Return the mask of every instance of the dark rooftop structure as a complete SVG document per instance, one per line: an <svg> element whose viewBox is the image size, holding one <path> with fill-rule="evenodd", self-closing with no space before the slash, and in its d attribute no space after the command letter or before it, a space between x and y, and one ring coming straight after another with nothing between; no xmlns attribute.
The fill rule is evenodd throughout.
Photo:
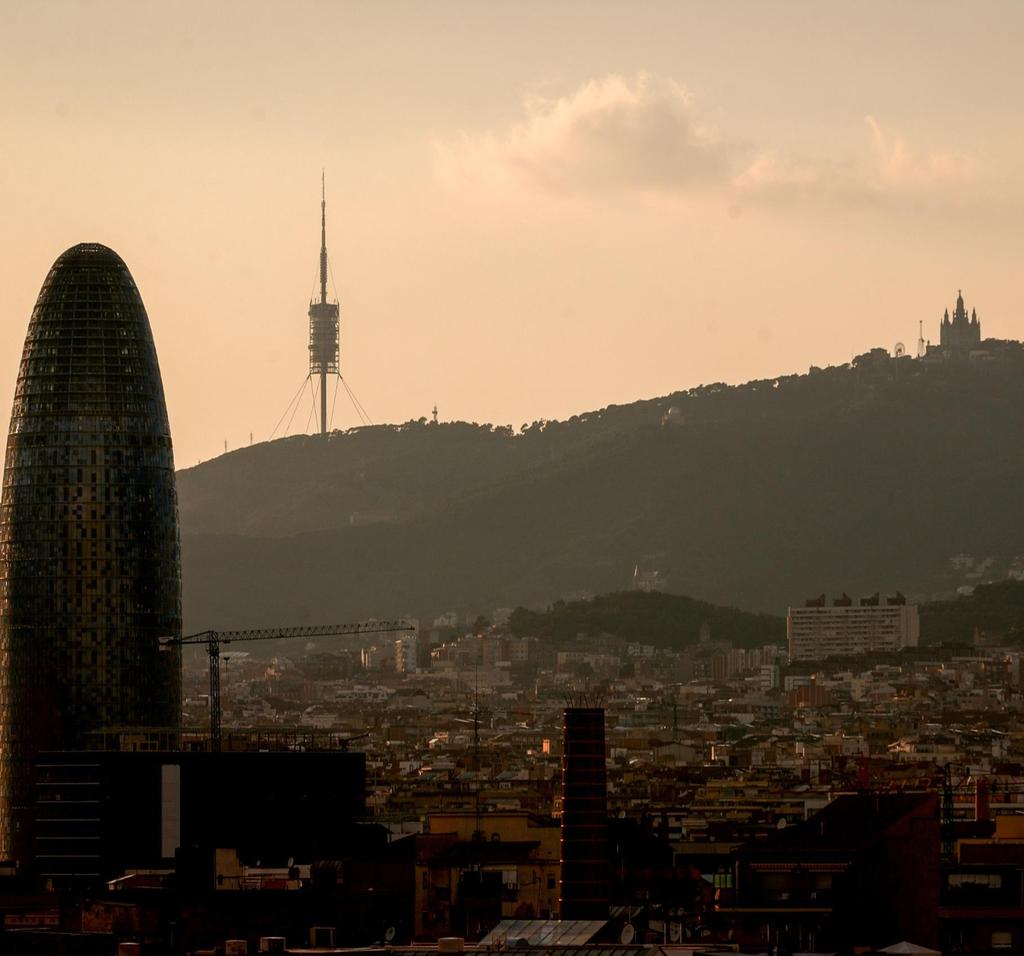
<svg viewBox="0 0 1024 956"><path fill-rule="evenodd" d="M924 946L935 946L938 937L939 871L939 802L936 793L867 793L841 795L812 817L735 850L735 891L732 900L723 901L718 912L733 921L738 935L750 941L779 946L787 951L823 949L848 952L859 946L875 949L906 938Z"/></svg>
<svg viewBox="0 0 1024 956"><path fill-rule="evenodd" d="M929 795L899 792L890 794L872 793L848 794L838 797L809 819L782 829L763 842L746 845L743 849L745 855L774 854L783 848L799 848L824 855L849 852L876 838L891 825L918 808Z"/></svg>
<svg viewBox="0 0 1024 956"><path fill-rule="evenodd" d="M307 862L341 858L353 844L352 825L365 814L365 755L345 752L156 752L84 751L40 754L38 768L37 871L59 889L94 889L132 869L174 869L191 888L237 889L237 879L216 873L216 850L226 847L236 851L240 864L286 867L292 859Z"/></svg>

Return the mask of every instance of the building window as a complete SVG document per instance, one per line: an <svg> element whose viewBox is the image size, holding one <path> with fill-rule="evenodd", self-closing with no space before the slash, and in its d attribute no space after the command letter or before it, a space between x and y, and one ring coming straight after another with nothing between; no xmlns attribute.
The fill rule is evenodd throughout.
<svg viewBox="0 0 1024 956"><path fill-rule="evenodd" d="M948 885L950 889L972 888L997 890L1002 888L1002 875L994 873L953 873L948 876Z"/></svg>

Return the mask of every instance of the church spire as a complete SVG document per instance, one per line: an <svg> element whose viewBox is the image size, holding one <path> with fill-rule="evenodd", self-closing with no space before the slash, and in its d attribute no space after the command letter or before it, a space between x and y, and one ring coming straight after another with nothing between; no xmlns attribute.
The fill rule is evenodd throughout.
<svg viewBox="0 0 1024 956"><path fill-rule="evenodd" d="M962 289L958 289L956 304L952 317L946 309L940 328L940 345L947 355L967 359L973 350L979 348L981 340L980 322L977 317L976 309L967 310L963 299Z"/></svg>

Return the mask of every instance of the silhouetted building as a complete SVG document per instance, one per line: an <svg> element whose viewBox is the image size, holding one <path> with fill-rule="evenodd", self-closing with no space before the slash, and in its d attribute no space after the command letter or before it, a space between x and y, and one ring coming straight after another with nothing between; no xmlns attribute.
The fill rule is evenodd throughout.
<svg viewBox="0 0 1024 956"><path fill-rule="evenodd" d="M779 952L818 951L869 952L904 940L931 948L938 942L940 872L938 796L926 793L880 794L842 795L810 819L735 850L735 886L719 908L720 917L747 943L777 947Z"/></svg>
<svg viewBox="0 0 1024 956"><path fill-rule="evenodd" d="M952 317L947 308L940 322L940 336L938 345L923 342L923 336L919 343L919 356L928 364L940 364L948 362L965 362L969 360L984 360L992 357L990 345L999 345L990 341L984 349L982 345L980 321L974 309L968 314L961 292L959 290Z"/></svg>
<svg viewBox="0 0 1024 956"><path fill-rule="evenodd" d="M1013 813L995 817L991 833L985 836L973 835L956 840L955 856L943 873L939 922L943 952L1024 952L1024 818ZM982 807L978 807L977 822L984 822Z"/></svg>
<svg viewBox="0 0 1024 956"><path fill-rule="evenodd" d="M159 649L159 637L179 635L181 622L178 518L171 441L158 363L147 314L131 273L116 252L91 242L70 248L57 259L44 282L31 317L18 377L6 454L0 527L0 851L26 863L31 847L30 825L35 801L34 764L40 751L82 749L93 731L113 727L177 727L180 713L180 652Z"/></svg>
<svg viewBox="0 0 1024 956"><path fill-rule="evenodd" d="M345 752L154 752L78 751L39 755L36 837L38 875L59 887L90 887L119 877L127 869L175 868L191 889L246 889L244 867L288 868L292 863L341 858L346 849L353 820L365 814L365 755Z"/></svg>
<svg viewBox="0 0 1024 956"><path fill-rule="evenodd" d="M980 348L981 338L980 323L974 309L968 317L961 291L959 291L952 319L947 309L940 325L940 349L956 357L968 357L972 349Z"/></svg>
<svg viewBox="0 0 1024 956"><path fill-rule="evenodd" d="M578 920L607 919L609 911L609 848L607 822L607 795L604 709L600 707L569 707L564 710L563 730L560 919Z"/></svg>

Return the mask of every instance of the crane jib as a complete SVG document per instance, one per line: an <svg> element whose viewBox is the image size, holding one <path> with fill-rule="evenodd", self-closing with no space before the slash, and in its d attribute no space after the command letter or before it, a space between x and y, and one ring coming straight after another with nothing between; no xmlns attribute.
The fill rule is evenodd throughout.
<svg viewBox="0 0 1024 956"><path fill-rule="evenodd" d="M312 625L263 629L248 629L221 631L209 630L181 637L169 636L158 638L161 651L176 646L205 644L209 655L210 707L210 733L211 749L217 753L221 748L220 653L220 645L235 642L269 640L295 638L402 632L416 632L416 627L406 621L400 619L393 621L373 621L334 625Z"/></svg>
<svg viewBox="0 0 1024 956"><path fill-rule="evenodd" d="M411 632L417 629L404 619L395 621L377 621L332 625L310 625L291 627L227 630L221 631L209 630L188 635L179 638L171 636L159 638L160 646L167 646L222 643L324 636L338 636L376 633Z"/></svg>

